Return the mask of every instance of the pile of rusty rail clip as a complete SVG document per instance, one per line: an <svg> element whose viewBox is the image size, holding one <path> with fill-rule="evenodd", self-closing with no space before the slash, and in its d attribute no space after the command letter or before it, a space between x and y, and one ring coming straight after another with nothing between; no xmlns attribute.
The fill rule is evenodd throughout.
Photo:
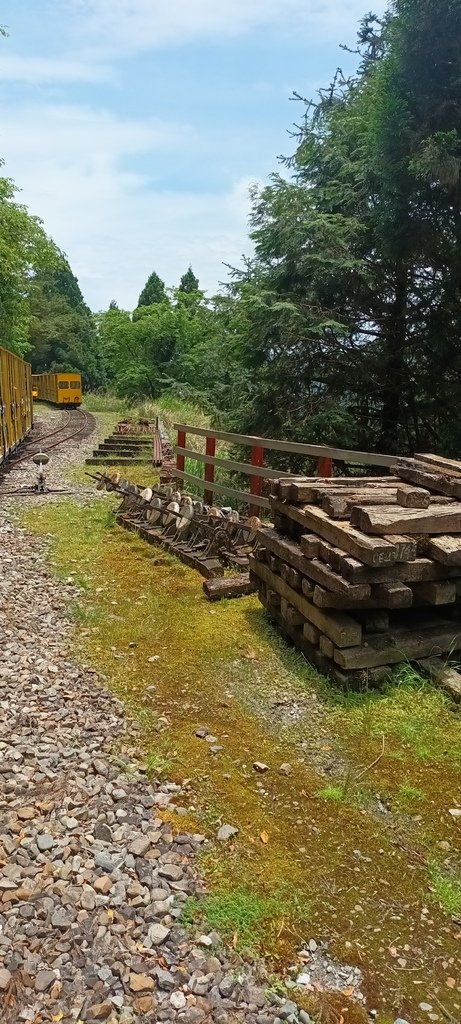
<svg viewBox="0 0 461 1024"><path fill-rule="evenodd" d="M142 489L115 473L110 476L100 473L93 476L97 481L97 489L121 494L122 501L116 515L117 524L136 533L145 540L173 553L188 566L197 570L205 578L204 591L210 600L241 596L254 592L256 588L249 578L249 556L255 551L258 529L262 523L257 517L241 518L238 512L229 508L209 507L199 500L168 487L156 485ZM225 570L238 570L239 575L225 576Z"/></svg>

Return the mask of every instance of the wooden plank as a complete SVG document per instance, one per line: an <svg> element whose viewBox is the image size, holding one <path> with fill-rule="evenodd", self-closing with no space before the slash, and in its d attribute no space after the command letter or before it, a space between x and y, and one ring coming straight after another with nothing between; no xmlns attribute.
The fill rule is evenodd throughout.
<svg viewBox="0 0 461 1024"><path fill-rule="evenodd" d="M323 634L329 637L339 648L350 647L361 643L362 631L360 625L350 616L334 612L327 615L314 606L307 598L293 590L283 581L269 570L267 566L257 562L250 554L250 565L253 572L263 580L270 589L274 590L292 605Z"/></svg>
<svg viewBox="0 0 461 1024"><path fill-rule="evenodd" d="M273 470L266 467L256 467L251 464L209 455L202 452L198 452L192 449L173 445L173 451L175 455L181 455L185 458L189 458L202 463L251 476L261 477L268 480L278 481L280 474L280 470ZM296 481L296 475L291 478Z"/></svg>
<svg viewBox="0 0 461 1024"><path fill-rule="evenodd" d="M450 475L461 479L461 463L460 461L442 457L434 454L415 454L415 460L434 466L434 472L440 472L444 475Z"/></svg>
<svg viewBox="0 0 461 1024"><path fill-rule="evenodd" d="M380 504L387 505L394 503L397 504L397 488L386 488L380 489L371 487L367 490L347 490L343 488L342 492L325 493L321 501L321 507L331 518L338 519L345 519L349 518L352 508L357 505L376 505Z"/></svg>
<svg viewBox="0 0 461 1024"><path fill-rule="evenodd" d="M281 536L274 530L268 530L262 527L258 532L258 537L265 546L279 557L288 562L307 577L325 588L355 599L356 601L366 599L371 593L369 584L351 584L319 560L305 557L303 545L304 538L301 539L301 548L293 541ZM310 551L311 542L310 537L305 545Z"/></svg>
<svg viewBox="0 0 461 1024"><path fill-rule="evenodd" d="M284 504L275 499L270 499L271 506L276 513L286 515L305 528L307 532L317 532L319 536L369 565L376 566L387 564L393 564L397 559L398 552L396 547L388 542L369 537L356 530L347 522L332 522L324 511L308 504L299 509L292 505Z"/></svg>
<svg viewBox="0 0 461 1024"><path fill-rule="evenodd" d="M215 482L207 482L200 477L175 468L175 477L193 483L202 490L206 489L210 490L214 493L223 494L227 496L246 503L257 505L262 508L266 509L270 508L268 499L256 495L252 495L248 492L244 492L230 488Z"/></svg>
<svg viewBox="0 0 461 1024"><path fill-rule="evenodd" d="M316 627L309 622L305 621L303 627L303 633L306 640L316 648L319 644L320 638L320 634Z"/></svg>
<svg viewBox="0 0 461 1024"><path fill-rule="evenodd" d="M441 493L444 495L452 497L461 497L461 486L455 481L439 475L430 472L430 466L426 467L421 463L407 462L409 463L399 463L392 468L399 476L404 481L415 484L434 493Z"/></svg>
<svg viewBox="0 0 461 1024"><path fill-rule="evenodd" d="M422 658L457 650L461 644L461 627L454 624L444 623L439 626L433 626L420 630L396 630L390 638L379 635L367 635L367 646L344 649L335 648L334 660L342 669L362 669L386 665L397 664L402 661L413 661Z"/></svg>
<svg viewBox="0 0 461 1024"><path fill-rule="evenodd" d="M378 584L373 588L371 595L368 599L358 602L342 595L328 591L317 585L314 590L313 603L318 607L325 609L332 609L344 611L360 611L368 609L383 609L392 610L410 608L413 602L413 591L404 584L397 582Z"/></svg>
<svg viewBox="0 0 461 1024"><path fill-rule="evenodd" d="M207 580L203 584L203 589L208 600L213 601L218 601L224 598L234 598L251 594L257 590L256 584L250 580L249 573L245 573L240 575Z"/></svg>
<svg viewBox="0 0 461 1024"><path fill-rule="evenodd" d="M303 538L304 543L303 546L303 555L307 558L318 558L319 554L320 542L319 538L312 534L305 534Z"/></svg>
<svg viewBox="0 0 461 1024"><path fill-rule="evenodd" d="M293 628L301 628L304 624L305 620L301 613L290 604L285 598L281 598L280 608L281 614L285 621Z"/></svg>
<svg viewBox="0 0 461 1024"><path fill-rule="evenodd" d="M435 538L431 538L428 545L428 555L444 565L453 566L461 566L461 537L457 536L442 535Z"/></svg>
<svg viewBox="0 0 461 1024"><path fill-rule="evenodd" d="M383 539L384 539L390 543L392 542L397 551L397 562L410 562L415 560L418 552L417 546L417 542L410 537L397 535L391 536L386 535Z"/></svg>
<svg viewBox="0 0 461 1024"><path fill-rule="evenodd" d="M390 535L405 533L426 535L431 534L461 533L461 502L453 505L433 505L428 509L423 510L398 508L391 506L371 506L354 508L351 515L351 523L366 534L392 536Z"/></svg>
<svg viewBox="0 0 461 1024"><path fill-rule="evenodd" d="M442 580L415 584L412 590L416 599L426 604L437 606L451 604L455 603L457 595L456 583L453 581Z"/></svg>
<svg viewBox="0 0 461 1024"><path fill-rule="evenodd" d="M429 491L423 488L406 486L403 485L397 488L397 503L403 507L408 508L428 508L431 502L431 495Z"/></svg>
<svg viewBox="0 0 461 1024"><path fill-rule="evenodd" d="M334 645L332 641L321 634L319 644L320 650L323 655L333 661L334 653Z"/></svg>
<svg viewBox="0 0 461 1024"><path fill-rule="evenodd" d="M316 477L306 478L301 482L293 482L289 489L289 493L283 496L295 503L308 503L320 501L326 495L336 493L340 493L348 489L373 490L396 487L398 481L398 477L394 478L390 477L342 477L320 478Z"/></svg>
<svg viewBox="0 0 461 1024"><path fill-rule="evenodd" d="M378 583L372 587L372 598L377 602L377 606L392 610L407 608L411 607L413 600L413 590L400 581Z"/></svg>
<svg viewBox="0 0 461 1024"><path fill-rule="evenodd" d="M174 429L194 436L211 437L238 445L247 445L251 447L261 447L268 450L311 456L317 458L329 458L358 465L360 464L387 467L395 461L395 456L358 452L323 446L283 441L274 439L257 437L249 435L243 435L198 427L191 425L174 423Z"/></svg>
<svg viewBox="0 0 461 1024"><path fill-rule="evenodd" d="M311 582L308 578L304 577L302 579L302 592L309 600L313 600L315 590L315 586L313 582Z"/></svg>

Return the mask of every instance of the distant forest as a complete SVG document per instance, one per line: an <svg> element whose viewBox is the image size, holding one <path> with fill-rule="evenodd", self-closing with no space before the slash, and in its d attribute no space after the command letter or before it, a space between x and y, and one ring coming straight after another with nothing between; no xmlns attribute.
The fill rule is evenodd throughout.
<svg viewBox="0 0 461 1024"><path fill-rule="evenodd" d="M0 178L0 315L2 344L28 356L35 370L74 369L82 371L87 389L108 390L133 402L168 392L193 400L210 414L214 422L230 430L393 453L432 449L459 456L461 445L461 0L393 0L384 18L367 15L358 28L356 74L347 79L339 69L314 100L296 95L299 117L291 133L293 149L264 188L253 191L250 233L253 255L229 274L229 285L219 295L207 299L190 267L176 287L166 288L154 270L140 294L135 311L120 310L115 297L107 311L93 315L86 306L71 268L37 221L17 202L12 181Z"/></svg>

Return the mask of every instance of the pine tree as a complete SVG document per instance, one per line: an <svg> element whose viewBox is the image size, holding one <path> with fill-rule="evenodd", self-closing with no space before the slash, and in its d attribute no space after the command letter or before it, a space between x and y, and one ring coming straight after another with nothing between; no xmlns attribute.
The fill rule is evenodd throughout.
<svg viewBox="0 0 461 1024"><path fill-rule="evenodd" d="M166 298L165 285L154 270L149 277L138 299L138 308L141 306L148 306L163 302Z"/></svg>
<svg viewBox="0 0 461 1024"><path fill-rule="evenodd" d="M193 271L190 265L186 273L182 275L179 287L179 292L191 293L199 291L199 282Z"/></svg>

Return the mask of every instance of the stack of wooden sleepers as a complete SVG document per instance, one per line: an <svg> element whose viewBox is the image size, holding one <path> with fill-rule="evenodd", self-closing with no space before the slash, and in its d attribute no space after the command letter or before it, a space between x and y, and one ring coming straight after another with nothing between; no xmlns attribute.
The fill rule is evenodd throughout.
<svg viewBox="0 0 461 1024"><path fill-rule="evenodd" d="M421 662L439 655L445 660L461 648L461 463L431 455L419 455L412 459L399 459L387 477L287 478L273 482L270 503L274 525L259 529L257 550L250 558L250 576L269 615L317 667L343 685L377 685L399 662Z"/></svg>

